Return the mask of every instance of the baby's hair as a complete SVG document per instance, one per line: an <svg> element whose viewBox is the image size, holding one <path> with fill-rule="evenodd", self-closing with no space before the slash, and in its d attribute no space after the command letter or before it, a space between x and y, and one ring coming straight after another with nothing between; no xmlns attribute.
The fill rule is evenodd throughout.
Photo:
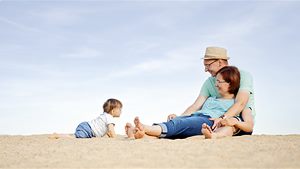
<svg viewBox="0 0 300 169"><path fill-rule="evenodd" d="M226 82L230 84L229 91L229 93L234 94L236 96L238 92L240 85L240 73L237 67L233 66L225 66L217 72L217 74L221 74L223 78Z"/></svg>
<svg viewBox="0 0 300 169"><path fill-rule="evenodd" d="M113 109L118 107L122 108L122 104L121 101L120 101L116 99L110 98L112 99L108 99L104 104L103 107L103 111L107 113L110 113Z"/></svg>

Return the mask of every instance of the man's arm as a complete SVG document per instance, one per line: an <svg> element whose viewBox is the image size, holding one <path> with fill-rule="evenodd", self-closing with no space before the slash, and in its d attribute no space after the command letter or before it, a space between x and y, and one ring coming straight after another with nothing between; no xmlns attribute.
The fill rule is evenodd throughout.
<svg viewBox="0 0 300 169"><path fill-rule="evenodd" d="M242 115L243 121L240 121L233 117L230 117L222 120L221 122L223 126L233 126L242 130L246 132L252 132L253 130L254 125L254 121L252 116L251 109L249 108L245 108L242 113Z"/></svg>
<svg viewBox="0 0 300 169"><path fill-rule="evenodd" d="M252 96L253 90L253 80L252 76L248 72L240 71L241 75L240 84L240 88L235 100L235 104L225 113L225 116L231 117L229 116L235 116L242 112L243 110L246 106L250 98L250 93Z"/></svg>
<svg viewBox="0 0 300 169"><path fill-rule="evenodd" d="M252 132L254 127L254 122L251 110L248 108L246 108L242 113L242 117L244 121L242 122L240 121L236 124L234 126L241 129L242 130L246 132Z"/></svg>
<svg viewBox="0 0 300 169"><path fill-rule="evenodd" d="M239 115L243 110L246 106L250 96L250 92L245 90L242 90L238 92L236 97L235 102L228 110L224 115L227 117L230 117Z"/></svg>
<svg viewBox="0 0 300 169"><path fill-rule="evenodd" d="M194 103L185 110L184 113L181 114L181 116L186 116L190 115L195 112L199 110L202 106L206 100L207 98L208 97L204 96L199 95ZM168 120L170 120L176 117L176 115L175 114L171 114L168 116Z"/></svg>
<svg viewBox="0 0 300 169"><path fill-rule="evenodd" d="M240 90L237 94L235 101L235 102L228 110L224 115L223 118L232 117L235 116L239 115L246 106L250 96L250 92L246 90ZM214 120L214 125L213 123L212 129L214 129L218 126L219 128L220 124L219 124L222 119L222 118L215 118L217 119L212 119L210 120Z"/></svg>

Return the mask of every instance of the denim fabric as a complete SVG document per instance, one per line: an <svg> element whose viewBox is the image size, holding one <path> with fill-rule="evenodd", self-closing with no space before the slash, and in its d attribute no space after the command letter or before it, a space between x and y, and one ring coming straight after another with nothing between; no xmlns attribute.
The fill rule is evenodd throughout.
<svg viewBox="0 0 300 169"><path fill-rule="evenodd" d="M92 130L89 124L87 123L89 122L83 122L79 124L76 129L75 133L75 137L78 138L90 138L94 137Z"/></svg>
<svg viewBox="0 0 300 169"><path fill-rule="evenodd" d="M213 121L209 120L210 116L203 115L201 114L196 114L198 115L184 116L180 116L173 119L167 122L161 123L157 125L160 125L163 129L166 128L167 130L168 131L163 131L161 137L166 136L163 138L169 138L173 139L190 137L191 136L200 135L202 134L201 130L202 128L202 124L205 123L210 126L214 125L213 124Z"/></svg>

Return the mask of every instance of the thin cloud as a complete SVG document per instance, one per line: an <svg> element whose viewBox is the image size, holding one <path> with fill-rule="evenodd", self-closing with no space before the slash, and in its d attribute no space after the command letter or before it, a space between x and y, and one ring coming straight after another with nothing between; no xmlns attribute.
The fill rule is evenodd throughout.
<svg viewBox="0 0 300 169"><path fill-rule="evenodd" d="M159 73L168 73L172 72L172 73L180 71L187 68L198 66L200 61L200 53L197 45L193 47L183 48L167 52L165 55L156 59L148 60L139 63L135 65L133 65L125 70L120 70L108 76L112 78L119 77L134 76L141 75L145 73L153 73L151 74Z"/></svg>
<svg viewBox="0 0 300 169"><path fill-rule="evenodd" d="M10 25L17 29L21 31L30 32L36 34L42 34L52 36L50 37L55 38L59 40L65 40L65 38L61 36L59 36L56 34L52 34L44 31L35 27L31 27L24 24L13 21L3 17L0 17L0 22L2 22L6 24Z"/></svg>
<svg viewBox="0 0 300 169"><path fill-rule="evenodd" d="M32 14L33 15L39 18L40 18L40 20L47 24L58 26L71 25L74 23L80 22L82 19L83 14L87 12L86 11L77 9L78 8L73 9L67 8L60 8L56 7L58 8L54 8L43 11L39 11L31 12Z"/></svg>
<svg viewBox="0 0 300 169"><path fill-rule="evenodd" d="M27 26L23 24L19 23L16 22L3 17L0 17L0 22L1 22L14 26L14 27L19 29L21 30L37 33L45 33L39 29Z"/></svg>
<svg viewBox="0 0 300 169"><path fill-rule="evenodd" d="M239 41L243 38L241 37L251 36L254 34L256 34L259 29L267 27L269 23L273 22L274 16L277 12L279 10L282 8L282 4L278 3L273 4L265 6L257 7L250 13L246 15L238 17L233 20L229 21L231 22L226 22L219 26L215 29L208 33L211 37L214 41L220 41L220 39L228 44L228 42Z"/></svg>
<svg viewBox="0 0 300 169"><path fill-rule="evenodd" d="M62 58L66 58L81 59L86 59L93 58L97 57L102 56L102 53L98 50L91 48L85 47L83 47L78 50L70 53L61 55Z"/></svg>

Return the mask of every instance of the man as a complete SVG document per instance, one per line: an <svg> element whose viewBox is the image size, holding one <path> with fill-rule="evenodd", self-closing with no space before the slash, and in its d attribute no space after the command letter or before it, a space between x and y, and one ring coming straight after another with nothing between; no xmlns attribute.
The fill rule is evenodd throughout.
<svg viewBox="0 0 300 169"><path fill-rule="evenodd" d="M207 47L203 60L205 69L205 72L208 72L212 75L204 83L202 87L199 95L195 102L185 110L182 116L190 115L200 109L205 101L208 97L213 96L219 97L220 96L217 89L215 85L215 78L216 74L219 70L225 66L228 66L229 57L227 57L227 50L223 48L219 47ZM254 98L253 85L252 76L248 73L244 71L240 70L241 76L240 87L237 95L236 96L234 105L223 115L221 117L214 119L214 123L211 129L214 129L222 124L226 124L225 120L232 117L237 116L243 111L247 109L244 108L250 108L252 111L253 118L255 117ZM168 116L168 120L175 118L176 117L175 113ZM251 133L244 132L240 132L239 136L240 135L247 134L253 134Z"/></svg>

